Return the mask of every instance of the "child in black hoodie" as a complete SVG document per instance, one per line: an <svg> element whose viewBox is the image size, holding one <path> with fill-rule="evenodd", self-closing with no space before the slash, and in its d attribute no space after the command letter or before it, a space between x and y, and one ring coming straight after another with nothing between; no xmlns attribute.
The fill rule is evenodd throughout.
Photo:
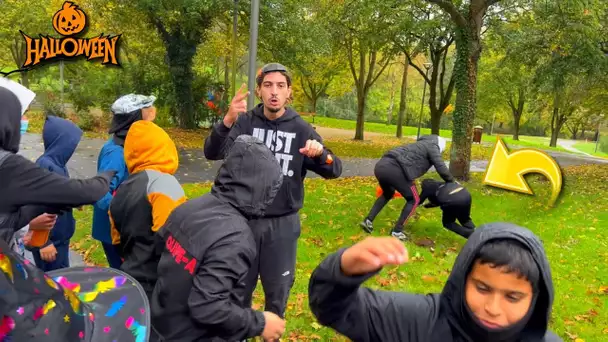
<svg viewBox="0 0 608 342"><path fill-rule="evenodd" d="M283 177L279 166L274 156L264 144L254 137L243 135L237 138L218 173L210 193L195 199L190 200L174 209L159 233L165 243L158 267L158 278L151 300L153 325L164 341L237 341L261 335L266 341L274 341L280 338L284 330L284 321L274 313L257 311L242 302L246 290L244 280L258 252L253 235L248 225L248 219L262 216L266 208L270 205L281 186Z"/></svg>
<svg viewBox="0 0 608 342"><path fill-rule="evenodd" d="M20 130L22 114L26 111L27 105L23 105L16 93L24 94L28 90L19 84L11 81L3 80L0 84L0 193L0 239L10 241L15 231L19 230L26 225L33 219L44 213L58 214L67 209L94 203L103 197L109 188L109 182L115 172L111 171L101 174L89 179L72 179L61 176L39 167L31 161L18 154L21 135Z"/></svg>
<svg viewBox="0 0 608 342"><path fill-rule="evenodd" d="M321 324L330 327L354 341L404 341L419 342L485 341L515 342L526 341L551 342L562 341L547 329L554 296L550 267L540 240L530 230L508 223L492 223L481 226L470 237L458 256L443 291L435 294L419 294L379 291L360 287L363 282L377 274L383 266L400 264L407 261L407 252L402 243L392 238L369 238L355 245L327 257L312 274L309 286L309 298L311 310Z"/></svg>
<svg viewBox="0 0 608 342"><path fill-rule="evenodd" d="M341 176L342 168L340 159L322 145L322 140L311 125L303 120L296 112L286 106L291 98L291 78L283 64L272 63L263 67L257 77L257 94L263 102L250 111L246 110L246 99L248 94L243 86L232 100L229 110L222 122L215 125L210 135L205 141L204 152L207 159L214 160L223 159L236 137L242 134L252 135L260 139L272 152L281 165L284 178L283 184L274 201L267 210L264 217L250 222L256 241L259 253L246 281L247 287L246 303L250 304L259 274L264 289L266 310L273 312L283 318L291 286L294 281L297 243L300 233L300 221L298 211L302 208L304 196L304 181L307 171L313 171L327 180Z"/></svg>
<svg viewBox="0 0 608 342"><path fill-rule="evenodd" d="M468 190L458 182L446 183L431 179L426 179L422 181L422 191L420 197L420 204L423 204L428 198L428 203L423 206L426 208L440 207L443 214L442 219L442 223L445 228L458 234L467 239L476 228L470 216L472 199ZM461 225L456 223L457 219Z"/></svg>

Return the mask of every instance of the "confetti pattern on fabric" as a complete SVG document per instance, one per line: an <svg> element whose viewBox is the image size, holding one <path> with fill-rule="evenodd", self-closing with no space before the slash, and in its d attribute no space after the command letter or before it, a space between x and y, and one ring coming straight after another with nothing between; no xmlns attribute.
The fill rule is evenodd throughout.
<svg viewBox="0 0 608 342"><path fill-rule="evenodd" d="M0 254L0 269L8 276L12 283L14 283L14 278L11 261L8 257L3 254Z"/></svg>
<svg viewBox="0 0 608 342"><path fill-rule="evenodd" d="M43 307L43 315L46 315L50 310L56 306L56 305L55 301L51 300L49 300Z"/></svg>
<svg viewBox="0 0 608 342"><path fill-rule="evenodd" d="M0 340L2 340L6 337L7 337L10 332L15 329L15 322L13 318L7 316L3 316L2 320L0 322Z"/></svg>
<svg viewBox="0 0 608 342"><path fill-rule="evenodd" d="M19 307L16 311L19 315L23 315L24 313L24 309L23 307Z"/></svg>
<svg viewBox="0 0 608 342"><path fill-rule="evenodd" d="M133 317L129 317L125 323L126 328L130 330L136 338L135 342L145 342L146 332L146 327L138 323Z"/></svg>
<svg viewBox="0 0 608 342"><path fill-rule="evenodd" d="M26 279L28 278L28 274L24 267L21 264L17 263L16 266L17 270L23 275L24 279Z"/></svg>
<svg viewBox="0 0 608 342"><path fill-rule="evenodd" d="M127 300L127 296L123 296L121 299L111 304L111 305L108 311L105 316L107 317L111 317L115 316L125 304Z"/></svg>
<svg viewBox="0 0 608 342"><path fill-rule="evenodd" d="M111 327L109 326L107 326L103 328L104 332L105 333L109 333L111 331Z"/></svg>
<svg viewBox="0 0 608 342"><path fill-rule="evenodd" d="M118 288L126 283L126 278L123 276L117 276L105 281L101 281L95 284L93 291L88 292L79 294L79 298L84 302L89 302L94 301L98 294L102 293Z"/></svg>
<svg viewBox="0 0 608 342"><path fill-rule="evenodd" d="M67 280L68 279L62 276L60 276L55 278L55 281L61 285L62 287L70 290L74 292L80 292L80 284L78 283L72 283Z"/></svg>

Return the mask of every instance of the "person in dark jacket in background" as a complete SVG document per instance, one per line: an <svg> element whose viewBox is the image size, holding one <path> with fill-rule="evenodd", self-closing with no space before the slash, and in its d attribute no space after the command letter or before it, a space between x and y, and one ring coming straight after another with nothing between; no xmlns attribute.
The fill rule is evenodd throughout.
<svg viewBox="0 0 608 342"><path fill-rule="evenodd" d="M419 196L414 181L423 175L433 166L446 182L453 182L454 178L450 173L441 156L446 147L446 140L436 135L428 135L420 137L416 143L401 146L388 151L375 165L374 173L382 190L382 195L378 197L367 216L360 224L363 229L369 233L373 232L373 222L376 217L397 191L404 197L406 203L391 233L393 237L406 241L407 237L403 231L404 227L408 220L414 213L419 203Z"/></svg>
<svg viewBox="0 0 608 342"><path fill-rule="evenodd" d="M167 133L153 122L139 121L132 124L124 144L125 160L128 168L129 176L119 187L110 205L110 218L113 241L120 255L124 260L120 268L140 282L146 293L150 298L157 279L157 268L163 243L156 234L163 225L173 209L186 200L184 191L174 175L179 165L179 156L175 145Z"/></svg>
<svg viewBox="0 0 608 342"><path fill-rule="evenodd" d="M22 104L12 88L24 88L20 85L11 83L8 87L0 85L0 190L2 194L0 198L0 237L5 241L10 241L14 232L25 226L33 219L44 213L53 214L59 214L63 211L98 201L108 191L110 179L117 173L113 169L88 179L72 179L61 176L39 167L34 163L18 154L21 136L20 129L22 110Z"/></svg>
<svg viewBox="0 0 608 342"><path fill-rule="evenodd" d="M69 173L66 165L78 146L83 133L79 127L70 121L58 117L47 115L43 129L42 135L45 152L36 162L38 166L65 177L69 179ZM49 240L45 246L39 248L33 249L32 253L37 267L46 272L70 266L69 261L69 244L75 230L75 222L71 207L57 217L56 222L50 234Z"/></svg>
<svg viewBox="0 0 608 342"><path fill-rule="evenodd" d="M255 311L243 301L246 289L243 282L258 253L254 237L248 224L249 219L260 217L270 205L281 187L283 177L279 164L269 149L255 137L241 135L235 140L218 173L210 193L188 201L175 209L169 217L165 225L159 232L166 244L158 268L159 277L151 301L153 327L162 337L161 341L237 341L258 336L262 336L266 342L280 339L285 327L284 321L274 313Z"/></svg>
<svg viewBox="0 0 608 342"><path fill-rule="evenodd" d="M97 166L100 173L106 170L117 170L116 175L112 178L109 191L94 206L92 226L92 237L101 242L109 267L119 269L122 263L121 257L112 242L110 222L108 212L113 195L120 185L128 176L128 172L124 157L124 142L129 129L133 123L140 120L153 121L156 116L156 109L153 105L156 98L152 96L148 96L133 94L129 94L120 97L111 106L113 118L109 132L112 136L104 145L99 153Z"/></svg>
<svg viewBox="0 0 608 342"><path fill-rule="evenodd" d="M247 281L248 291L246 302L250 305L259 274L265 294L265 309L283 317L291 288L295 279L297 243L300 233L300 224L299 211L302 207L304 198L304 180L308 169L329 180L341 176L342 168L340 159L322 145L322 139L310 124L306 122L291 108L286 107L291 98L291 78L284 65L272 63L264 66L257 75L257 95L263 102L247 113L246 106L247 93L243 85L232 101L228 111L223 120L214 126L210 135L205 141L204 152L207 159L214 160L222 159L237 137L242 134L252 135L258 138L267 145L281 164L284 179L282 187L271 206L266 210L265 217L250 222L258 248L258 259L253 264Z"/></svg>
<svg viewBox="0 0 608 342"><path fill-rule="evenodd" d="M421 206L428 198L428 203L423 206L426 208L440 207L443 214L442 219L442 223L445 228L466 238L467 238L474 232L475 226L470 216L472 200L471 195L467 189L457 182L449 183L445 183L431 179L424 179L421 184L422 191L420 197L420 202ZM456 223L457 219L461 225Z"/></svg>
<svg viewBox="0 0 608 342"><path fill-rule="evenodd" d="M355 341L400 341L423 342L480 341L518 342L523 341L553 342L561 340L548 329L554 294L550 267L541 241L528 229L509 223L499 223L481 225L470 237L457 257L446 284L440 294L415 294L372 290L360 287L362 283L377 274L383 266L399 264L407 261L407 252L404 246L395 239L370 237L361 242L327 257L313 272L309 285L309 302L311 310L322 325L327 326Z"/></svg>

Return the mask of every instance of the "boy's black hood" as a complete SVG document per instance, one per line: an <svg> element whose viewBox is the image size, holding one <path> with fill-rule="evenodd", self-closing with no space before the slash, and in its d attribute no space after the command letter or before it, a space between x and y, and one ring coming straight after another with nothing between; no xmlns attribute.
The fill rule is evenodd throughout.
<svg viewBox="0 0 608 342"><path fill-rule="evenodd" d="M482 246L491 240L500 239L512 239L518 241L528 248L537 264L541 275L538 287L538 295L527 323L520 334L520 341L542 341L547 330L554 296L554 292L550 268L544 249L540 240L529 230L510 223L490 223L477 228L467 241L457 258L447 282L441 294L441 310L444 311L452 331L457 331L461 333L451 335L463 335L471 337L473 323L469 317L465 300L465 287L466 279L476 256ZM492 336L490 340L497 341L501 340L503 336Z"/></svg>
<svg viewBox="0 0 608 342"><path fill-rule="evenodd" d="M272 202L282 184L283 176L278 162L269 149L257 138L247 135L240 135L235 141L219 170L211 191L214 196L223 201L230 204L248 217L258 217L263 215L265 210Z"/></svg>
<svg viewBox="0 0 608 342"><path fill-rule="evenodd" d="M20 131L21 119L21 104L13 92L3 87L0 87L0 149L14 153L19 152L19 147L21 135Z"/></svg>

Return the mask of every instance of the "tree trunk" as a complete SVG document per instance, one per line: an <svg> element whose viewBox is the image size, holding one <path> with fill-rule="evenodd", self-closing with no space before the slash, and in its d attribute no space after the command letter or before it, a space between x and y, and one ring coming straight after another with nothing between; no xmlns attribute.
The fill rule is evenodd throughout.
<svg viewBox="0 0 608 342"><path fill-rule="evenodd" d="M408 76L409 62L407 56L405 58L404 69L402 77L399 108L397 123L396 137L401 139L403 135L402 128L404 121L404 117L407 123L407 101L406 103L407 95L407 84Z"/></svg>
<svg viewBox="0 0 608 342"><path fill-rule="evenodd" d="M173 113L180 128L197 128L198 124L193 97L193 93L192 89L194 77L192 70L193 59L196 53L198 44L193 44L180 37L173 36L166 48L170 73L174 87L176 104Z"/></svg>
<svg viewBox="0 0 608 342"><path fill-rule="evenodd" d="M366 101L366 91L357 89L357 116L356 131L355 135L354 140L363 140L364 138L363 131L364 133L364 117Z"/></svg>
<svg viewBox="0 0 608 342"><path fill-rule="evenodd" d="M224 74L224 89L230 89L230 67L229 69L230 63L230 57L227 56L225 59Z"/></svg>
<svg viewBox="0 0 608 342"><path fill-rule="evenodd" d="M456 35L457 58L455 66L457 96L456 99L456 108L453 115L453 126L451 155L449 169L453 176L462 180L468 180L469 176L472 140L472 129L474 120L476 113L476 95L478 62L480 57L481 51L480 39L478 30L473 19L471 19L466 28L456 28Z"/></svg>
<svg viewBox="0 0 608 342"><path fill-rule="evenodd" d="M312 113L316 113L316 109L318 100L318 98L317 96L313 96L310 100L311 100Z"/></svg>
<svg viewBox="0 0 608 342"><path fill-rule="evenodd" d="M431 134L439 135L440 133L440 126L442 114L441 110L431 108Z"/></svg>
<svg viewBox="0 0 608 342"><path fill-rule="evenodd" d="M515 113L514 111L513 115L514 121L514 131L513 140L519 141L519 135L520 125L521 113Z"/></svg>
<svg viewBox="0 0 608 342"><path fill-rule="evenodd" d="M553 114L552 112L551 123L551 130L550 147L556 147L559 133L561 127L557 127L559 126L559 113L560 107L559 109L557 98L554 103Z"/></svg>

